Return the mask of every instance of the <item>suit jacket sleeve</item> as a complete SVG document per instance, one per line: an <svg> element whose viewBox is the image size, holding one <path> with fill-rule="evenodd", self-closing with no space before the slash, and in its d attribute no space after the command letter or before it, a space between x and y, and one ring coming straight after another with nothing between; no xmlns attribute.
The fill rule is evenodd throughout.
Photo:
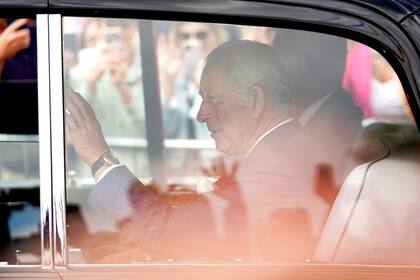
<svg viewBox="0 0 420 280"><path fill-rule="evenodd" d="M186 203L179 207L172 206L154 195L124 166L120 166L113 169L94 187L89 197L89 204L99 210L118 221L131 218L131 225L125 234L130 234L138 245L150 254L155 253L165 257L172 257L181 251L185 256L189 247L196 252L206 252L206 246L211 247L210 239L215 239L213 227L211 211L205 199L198 199L194 202ZM197 246L202 248L197 251Z"/></svg>
<svg viewBox="0 0 420 280"><path fill-rule="evenodd" d="M90 205L97 209L106 213L109 217L118 222L127 218L133 214L133 203L135 199L139 200L136 206L141 205L146 209L154 202L158 199L155 196L147 190L145 186L124 166L120 166L113 169L101 180L95 185L88 199Z"/></svg>

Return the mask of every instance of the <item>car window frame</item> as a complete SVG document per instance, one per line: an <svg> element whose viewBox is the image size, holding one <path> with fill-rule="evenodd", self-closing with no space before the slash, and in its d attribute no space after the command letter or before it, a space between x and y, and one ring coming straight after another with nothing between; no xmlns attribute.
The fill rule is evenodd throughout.
<svg viewBox="0 0 420 280"><path fill-rule="evenodd" d="M0 279L7 279L13 277L18 277L21 279L32 279L35 277L39 277L45 279L60 279L60 277L56 270L49 264L40 263L35 265L26 265L16 264L0 265ZM3 17L18 18L22 18L37 17L37 24L39 23L38 16L47 12L48 2L47 0L39 0L19 1L21 0L11 3L8 1L0 1L0 13ZM1 132L0 133L1 138L5 141L28 142L42 144L45 146L45 139L40 140L39 134L21 134L17 135L13 134L6 135ZM41 169L40 172L39 184L40 188L40 199L44 198L44 200L51 201L51 197L49 191L51 188L51 184L45 185L40 181L45 181L46 177L41 175ZM45 99L50 97L46 95L42 98L38 93L38 110L41 108L44 109L44 114L49 114L49 106L43 106L48 104ZM44 36L42 37L38 36L43 32L37 32L37 48L40 49L40 46L48 46L48 38ZM45 89L42 84L49 83L49 78L47 74L42 77L38 76L38 92ZM40 112L38 111L38 124L41 122L40 117ZM47 205L40 200L40 207ZM39 159L41 164L45 163L45 160ZM45 57L47 60L43 62L48 65L48 57ZM41 66L38 63L37 67L39 72ZM42 230L40 232L42 236L46 232ZM38 62L40 57L38 52L37 57ZM43 157L49 158L49 154L48 154ZM48 35L48 33L44 33L44 35ZM40 80L44 81L41 84ZM41 251L44 251L41 246ZM43 168L45 174L45 168ZM49 94L48 90L46 93Z"/></svg>
<svg viewBox="0 0 420 280"><path fill-rule="evenodd" d="M57 62L57 58L61 57L61 35L57 26L53 26L63 16L123 17L162 20L184 20L253 25L293 28L321 32L357 40L377 50L391 63L401 80L417 123L420 124L420 101L419 97L420 71L418 53L412 41L406 35L399 24L385 16L375 13L370 9L353 3L341 4L344 9L335 11L319 5L315 7L308 3L303 6L303 1L297 5L290 3L260 3L249 1L237 1L237 10L229 11L210 8L203 3L199 3L193 8L188 6L175 8L168 1L159 1L159 5L166 2L166 7L146 7L151 4L138 3L136 11L121 10L113 11L98 7L71 9L71 6L51 5L45 14L38 15L48 20L41 25L48 30L47 36L38 41L49 53L48 67L39 64L40 70L39 82L43 81L42 89L46 94L39 96L39 123L47 124L40 130L40 163L41 189L42 224L43 260L41 266L76 271L83 270L88 271L103 267L103 265L82 265L68 264L66 256L66 246L65 201L65 168L63 87L52 78L62 79L62 72L53 70L62 69L61 62ZM319 267L321 271L352 271L352 265L331 265L304 264L295 266L284 265L294 271L307 267L311 270ZM308 18L308 13L303 13L300 17L295 13L301 9L308 9L312 12L317 11L324 15L341 14L337 22L330 23L322 22L326 17ZM395 271L399 270L418 273L417 267L401 267L397 268L378 266L366 266L365 271L388 269ZM139 264L137 268L142 271L151 268L146 264ZM243 3L246 8L257 7L256 11L246 10L238 5ZM127 265L109 265L114 268L127 269ZM193 265L179 265L189 271ZM378 31L382 38L372 38ZM349 27L349 22L360 23ZM61 251L56 259L58 247ZM379 19L380 24L372 21ZM270 16L263 16L266 11ZM38 52L38 58L43 57ZM355 270L361 269L356 265ZM361 9L356 11L355 6ZM172 7L172 12L167 11ZM374 16L369 18L369 13ZM339 1L328 1L332 3Z"/></svg>
<svg viewBox="0 0 420 280"><path fill-rule="evenodd" d="M396 63L396 58L397 54L399 57L404 56L403 52L400 50L399 54L392 48L382 43L385 41L392 42L393 38L396 45L399 41L392 37L384 37L380 42L376 39L368 37L365 33L366 37L362 40L356 40L363 43L367 43L369 46L374 48L382 54L392 65L398 74L398 68L401 68L401 65ZM280 23L281 27L296 28L311 31L317 31L324 32L330 34L343 36L348 34L344 34L337 31L343 31L331 26L326 26L324 22L324 24L319 24L318 28L313 26L307 26L303 23L298 21L294 22L290 20L289 22L285 21ZM106 11L96 10L96 17L107 17L109 16ZM347 38L353 38L357 36L350 31L355 31L353 30L345 30L349 32ZM275 26L272 21L271 24L266 26L276 27L280 27L276 24ZM223 23L233 23L230 21L223 21ZM158 16L157 20L162 20L164 19ZM257 22L257 25L264 25L261 23ZM240 24L240 22L235 21L235 24ZM67 13L63 13L62 16L66 16ZM216 19L216 21L210 21L213 22L221 22ZM379 26L375 26L378 29L382 28ZM69 13L73 16L76 15L73 13ZM123 18L132 18L127 16L126 16ZM192 18L195 14L191 14ZM358 17L357 20L361 20ZM401 75L399 75L400 78L401 80ZM389 35L391 34L383 33ZM402 34L397 34L400 36ZM140 19L144 19L143 17ZM407 80L409 79L407 76ZM375 27L373 26L371 28Z"/></svg>

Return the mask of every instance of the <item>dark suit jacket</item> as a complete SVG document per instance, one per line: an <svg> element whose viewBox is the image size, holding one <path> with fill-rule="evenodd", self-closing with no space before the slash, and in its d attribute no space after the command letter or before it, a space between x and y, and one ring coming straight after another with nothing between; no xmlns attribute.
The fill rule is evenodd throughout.
<svg viewBox="0 0 420 280"><path fill-rule="evenodd" d="M304 136L307 140L307 145L313 154L315 160L315 164L326 164L331 167L336 181L341 184L348 174L356 164L351 158L351 154L362 131L361 121L363 116L360 108L355 106L349 93L342 88L335 91L318 110L304 127Z"/></svg>
<svg viewBox="0 0 420 280"><path fill-rule="evenodd" d="M323 206L313 195L311 187L311 160L301 141L301 126L295 120L279 127L267 135L244 160L240 163L236 174L220 178L216 184L216 192L199 195L196 201L183 204L177 207L169 205L156 197L125 167L117 167L107 174L94 188L89 198L90 204L121 220L130 217L132 222L125 233L154 258L163 259L169 258L190 260L228 259L236 258L249 259L261 259L268 257L267 252L273 250L273 243L278 244L279 254L287 259L302 258L302 246L307 243L301 239L320 233L319 225L326 215ZM301 220L303 224L297 222L295 218Z"/></svg>

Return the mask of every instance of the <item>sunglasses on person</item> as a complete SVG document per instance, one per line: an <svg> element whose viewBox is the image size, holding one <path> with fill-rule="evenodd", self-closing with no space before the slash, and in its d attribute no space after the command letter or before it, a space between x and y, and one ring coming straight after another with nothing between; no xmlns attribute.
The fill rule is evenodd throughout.
<svg viewBox="0 0 420 280"><path fill-rule="evenodd" d="M194 38L195 38L202 41L206 40L208 33L204 31L201 31L193 33L179 32L178 34L178 38L179 36L180 40L188 40Z"/></svg>

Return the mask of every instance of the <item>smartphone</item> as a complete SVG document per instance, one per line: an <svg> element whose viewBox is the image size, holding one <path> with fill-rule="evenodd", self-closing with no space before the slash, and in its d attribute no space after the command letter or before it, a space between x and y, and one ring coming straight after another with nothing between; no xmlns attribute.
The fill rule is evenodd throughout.
<svg viewBox="0 0 420 280"><path fill-rule="evenodd" d="M112 49L119 50L122 48L122 31L121 27L114 26L112 27L107 27L105 33L105 39L108 45L111 46Z"/></svg>

